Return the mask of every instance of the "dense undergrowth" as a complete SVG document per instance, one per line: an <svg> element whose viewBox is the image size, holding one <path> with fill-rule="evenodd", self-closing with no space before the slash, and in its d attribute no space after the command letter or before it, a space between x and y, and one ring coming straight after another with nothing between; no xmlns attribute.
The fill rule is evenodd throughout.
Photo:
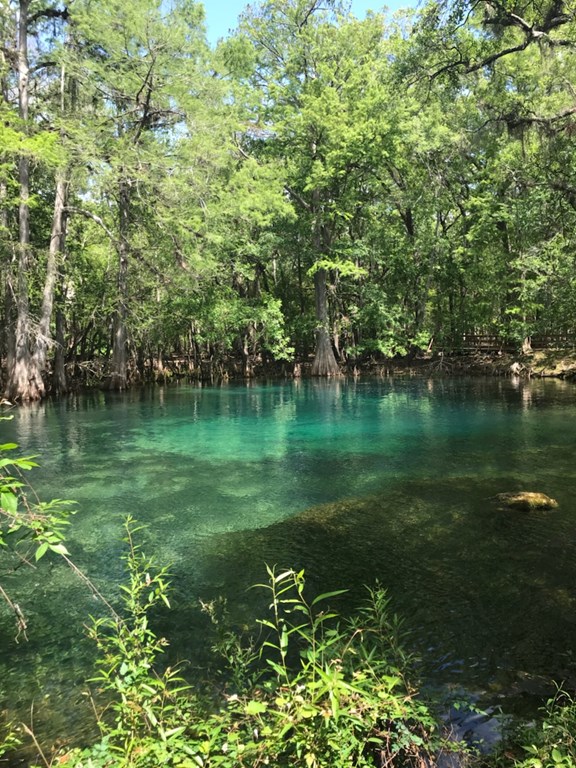
<svg viewBox="0 0 576 768"><path fill-rule="evenodd" d="M137 542L139 526L130 518L125 525L127 548L122 610L91 621L88 631L98 650L97 668L88 686L101 736L95 743L51 755L39 754L37 766L67 765L73 768L154 768L163 765L179 768L255 768L262 766L317 768L379 767L427 768L491 762L494 768L569 768L576 765L576 702L563 693L547 704L542 720L516 730L495 756L480 758L462 744L452 741L438 719L438 709L417 690L412 656L404 649L401 621L392 613L385 590L379 585L368 590L366 605L350 618L343 618L329 607L341 590L308 597L303 570L267 568L267 581L254 587L268 594L268 613L255 622L251 632L237 632L230 627L223 600L202 605L212 624L212 650L219 659L221 673L202 685L183 680L180 670L165 666L162 655L168 642L152 629L151 616L162 604L169 608L169 578L166 568L158 567ZM62 533L69 511L65 504L33 505L19 473L34 466L31 459L1 458L0 545L5 551L33 547L20 556L39 559L50 551L68 559ZM19 748L21 737L9 727L0 736L0 764ZM1 595L14 614L20 634L26 630L24 615L0 585ZM16 446L6 443L0 450L5 458ZM25 727L29 739L35 736Z"/></svg>
<svg viewBox="0 0 576 768"><path fill-rule="evenodd" d="M204 604L215 626L214 650L226 662L223 677L203 688L187 686L173 668L156 675L155 666L165 642L150 630L149 613L159 601L168 601L164 569L154 573L154 566L133 541L134 523L127 522L129 584L125 586L124 617L98 620L89 631L100 649L96 685L111 703L99 713L102 740L86 750L69 755L72 764L85 767L118 766L283 766L303 765L312 768L333 766L428 765L434 754L446 746L428 707L420 700L405 673L410 661L399 644L400 624L391 615L383 589L371 589L366 607L352 620L343 620L326 606L338 591L307 599L303 571L268 569L268 582L257 586L269 595L269 613L255 624L253 636L243 636L227 628L220 603Z"/></svg>

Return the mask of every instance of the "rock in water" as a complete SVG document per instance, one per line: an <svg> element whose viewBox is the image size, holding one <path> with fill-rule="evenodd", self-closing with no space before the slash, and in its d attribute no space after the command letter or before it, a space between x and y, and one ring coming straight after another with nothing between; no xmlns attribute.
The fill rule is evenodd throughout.
<svg viewBox="0 0 576 768"><path fill-rule="evenodd" d="M527 510L544 510L553 509L558 507L558 502L545 494L538 492L524 492L514 493L500 493L495 496L495 500L502 504L505 508Z"/></svg>

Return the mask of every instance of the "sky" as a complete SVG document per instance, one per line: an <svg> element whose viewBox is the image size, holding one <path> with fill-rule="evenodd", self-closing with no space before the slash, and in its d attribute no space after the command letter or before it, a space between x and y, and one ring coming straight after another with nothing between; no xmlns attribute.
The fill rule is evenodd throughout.
<svg viewBox="0 0 576 768"><path fill-rule="evenodd" d="M251 0L203 0L204 8L205 8L207 32L209 43L214 44L219 39L225 36L236 27L238 16ZM384 4L391 11L405 7L416 6L415 0L351 0L351 12L359 18L363 18L368 10L378 11Z"/></svg>

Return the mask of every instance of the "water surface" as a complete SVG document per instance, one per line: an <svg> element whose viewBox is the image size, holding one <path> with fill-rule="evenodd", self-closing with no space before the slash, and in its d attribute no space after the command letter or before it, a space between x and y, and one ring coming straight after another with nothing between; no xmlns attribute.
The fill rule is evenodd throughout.
<svg viewBox="0 0 576 768"><path fill-rule="evenodd" d="M33 483L42 498L69 498L79 502L68 545L76 563L115 601L122 572L122 521L130 513L147 526L145 546L162 563L172 563L174 611L164 620L174 656L195 661L203 655L203 625L197 598L227 595L235 618L242 622L252 619L259 599L248 586L263 579L265 563L306 568L311 589L349 587L341 609L349 610L364 597L363 584L384 583L412 632L411 644L422 656L427 679L486 691L493 697L528 694L541 678L576 680L572 651L576 621L576 388L558 381L385 379L374 381L159 387L121 395L96 393L19 410L12 422L2 422L3 442L13 439L42 461ZM103 608L62 564L42 562L36 571L21 570L6 582L29 617L29 642L16 644L8 612L3 612L0 630L0 692L7 715L28 721L33 701L35 730L50 744L57 732L74 738L85 731L89 708L83 695L92 652L82 630L88 614ZM501 491L540 490L559 500L559 510L531 513L501 512L490 498Z"/></svg>

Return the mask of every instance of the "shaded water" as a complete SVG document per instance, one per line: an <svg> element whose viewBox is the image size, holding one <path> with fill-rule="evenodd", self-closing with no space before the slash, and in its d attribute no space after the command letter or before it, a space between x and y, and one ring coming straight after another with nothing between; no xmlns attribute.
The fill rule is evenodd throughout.
<svg viewBox="0 0 576 768"><path fill-rule="evenodd" d="M69 548L75 560L108 596L115 596L121 575L122 521L129 512L148 526L145 549L163 563L172 563L174 610L166 620L174 656L197 660L203 653L203 621L198 612L198 597L228 596L238 622L253 618L257 595L246 588L263 579L264 562L305 568L312 589L349 587L345 611L364 597L363 585L379 579L389 589L395 609L406 618L429 680L489 691L489 696L540 693L539 676L576 682L576 661L572 656L576 615L576 387L556 381L458 380L391 380L234 385L210 388L178 386L117 395L97 393L18 411L13 422L1 422L2 442L13 439L42 460L33 482L43 498L74 498L80 506L70 531ZM102 609L64 565L41 563L37 571L20 570L7 584L28 614L30 642L16 644L8 613L3 609L0 631L0 695L9 716L27 720L34 700L34 730L50 745L58 732L72 738L85 731L91 713L82 691L90 671L91 648L83 636L83 622ZM540 490L559 500L558 511L525 513L499 511L490 498L501 491Z"/></svg>

